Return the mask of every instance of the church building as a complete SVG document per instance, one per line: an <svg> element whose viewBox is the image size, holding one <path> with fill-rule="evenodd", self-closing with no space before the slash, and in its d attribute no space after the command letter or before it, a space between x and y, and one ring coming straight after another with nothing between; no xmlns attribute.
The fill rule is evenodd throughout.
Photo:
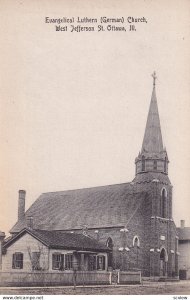
<svg viewBox="0 0 190 300"><path fill-rule="evenodd" d="M159 277L174 277L178 276L178 237L175 224L172 215L172 185L168 176L168 167L169 161L166 149L163 146L162 136L156 96L156 75L154 71L153 78L153 87L151 99L145 131L141 150L135 160L135 176L132 182L96 187L56 192L50 192L41 194L37 200L33 203L29 209L25 212L25 191L19 191L18 210L18 221L10 231L14 238L25 229L29 228L30 232L39 230L42 236L43 232L54 232L58 240L65 233L83 234L96 240L99 245L104 245L104 248L96 251L107 253L107 269L134 270L141 270L142 276ZM88 254L84 252L84 257Z"/></svg>

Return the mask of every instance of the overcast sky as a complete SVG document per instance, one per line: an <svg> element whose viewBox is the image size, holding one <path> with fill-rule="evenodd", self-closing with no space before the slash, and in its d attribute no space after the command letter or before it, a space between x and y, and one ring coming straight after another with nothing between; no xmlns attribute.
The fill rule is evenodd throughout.
<svg viewBox="0 0 190 300"><path fill-rule="evenodd" d="M0 206L0 230L8 232L17 219L18 189L26 189L26 209L30 206L42 192L46 192L130 182L135 176L135 158L141 149L152 90L152 72L156 70L158 79L156 89L163 139L169 158L169 177L174 187L173 198L173 216L177 226L180 219L185 219L188 226L190 226L190 144L189 136L190 128L190 50L190 30L189 26L190 12L190 2L185 0L171 1L46 1L0 1L0 77L0 185L1 189ZM68 17L78 17L99 18L105 16L110 18L117 17L146 17L147 23L136 24L137 31L129 33L127 21L124 25L128 28L126 32L56 32L53 25L44 23L47 16L51 18Z"/></svg>

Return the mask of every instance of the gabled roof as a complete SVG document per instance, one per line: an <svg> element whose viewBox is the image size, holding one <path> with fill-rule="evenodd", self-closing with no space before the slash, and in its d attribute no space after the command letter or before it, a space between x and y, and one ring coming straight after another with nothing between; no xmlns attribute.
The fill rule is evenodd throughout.
<svg viewBox="0 0 190 300"><path fill-rule="evenodd" d="M52 230L61 230L80 229L85 225L89 228L109 227L126 225L126 223L132 216L136 208L146 197L146 193L135 192L133 185L127 183L122 184L113 185L89 188L59 192L47 193L42 194L33 204L24 215L33 217L35 229ZM10 232L14 233L20 231L26 227L26 221L22 220L17 222Z"/></svg>
<svg viewBox="0 0 190 300"><path fill-rule="evenodd" d="M105 245L104 244L99 242L95 239L89 236L82 234L66 232L56 231L35 230L23 229L21 232L14 236L3 246L4 250L10 246L26 233L30 234L32 236L41 242L49 248L58 249L64 249L83 250L101 252L103 252L101 251L107 252L111 250Z"/></svg>
<svg viewBox="0 0 190 300"><path fill-rule="evenodd" d="M161 130L159 115L158 111L157 100L156 95L155 86L154 84L153 88L151 100L146 126L143 142L142 147L142 153L145 152L152 153L150 154L158 153L162 152L164 150L163 148L163 144Z"/></svg>
<svg viewBox="0 0 190 300"><path fill-rule="evenodd" d="M185 241L189 240L190 242L190 227L186 227L182 228L180 227L178 228L177 229L178 234L179 238L179 241L183 241L187 240Z"/></svg>

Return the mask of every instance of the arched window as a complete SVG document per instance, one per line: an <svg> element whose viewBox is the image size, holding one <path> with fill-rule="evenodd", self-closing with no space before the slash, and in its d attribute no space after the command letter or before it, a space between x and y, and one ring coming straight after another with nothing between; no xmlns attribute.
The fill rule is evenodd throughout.
<svg viewBox="0 0 190 300"><path fill-rule="evenodd" d="M106 245L108 247L111 249L113 249L113 242L111 237L110 236L107 240Z"/></svg>
<svg viewBox="0 0 190 300"><path fill-rule="evenodd" d="M157 170L157 162L158 161L154 160L153 165L153 169L156 170Z"/></svg>
<svg viewBox="0 0 190 300"><path fill-rule="evenodd" d="M133 244L134 250L135 260L134 267L137 268L138 268L139 264L139 252L140 242L138 236L134 236L133 240Z"/></svg>
<svg viewBox="0 0 190 300"><path fill-rule="evenodd" d="M161 197L160 208L161 217L165 218L167 214L167 192L165 188L163 188L161 193Z"/></svg>
<svg viewBox="0 0 190 300"><path fill-rule="evenodd" d="M166 249L163 246L160 250L160 276L166 276L167 274L167 267L168 257Z"/></svg>
<svg viewBox="0 0 190 300"><path fill-rule="evenodd" d="M140 242L138 236L134 236L133 241L133 247L140 247Z"/></svg>
<svg viewBox="0 0 190 300"><path fill-rule="evenodd" d="M167 170L167 158L165 156L164 165L164 171L166 174Z"/></svg>
<svg viewBox="0 0 190 300"><path fill-rule="evenodd" d="M142 156L142 171L145 171L145 158L146 157Z"/></svg>

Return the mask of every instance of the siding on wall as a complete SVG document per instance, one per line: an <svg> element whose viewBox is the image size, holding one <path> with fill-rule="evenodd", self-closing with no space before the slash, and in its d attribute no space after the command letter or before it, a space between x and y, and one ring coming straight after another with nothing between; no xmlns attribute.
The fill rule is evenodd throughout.
<svg viewBox="0 0 190 300"><path fill-rule="evenodd" d="M15 272L19 272L22 270L20 269L12 269L12 257L15 252L19 252L23 253L23 267L22 271L31 271L32 269L32 265L29 253L32 252L40 252L40 266L41 266L43 270L48 270L48 257L49 249L44 245L33 237L27 233L21 237L17 240L10 246L8 247L5 255L3 255L2 260L2 271L4 271L8 272L14 270Z"/></svg>
<svg viewBox="0 0 190 300"><path fill-rule="evenodd" d="M40 252L40 266L42 269L42 271L57 272L55 271L60 272L59 270L53 270L52 267L52 254L55 253L66 254L73 253L73 250L54 249L50 249L33 237L27 233L21 237L17 240L10 246L7 249L7 251L5 255L3 255L3 266L2 271L5 272L12 272L10 271L19 272L28 272L32 271L32 265L30 257L30 253L35 252ZM15 252L19 252L23 253L23 268L21 269L12 269L12 259L13 255ZM105 269L107 269L107 253L103 252L101 253L96 253L99 255L104 255L105 257ZM86 270L88 266L88 262L86 258L85 262Z"/></svg>
<svg viewBox="0 0 190 300"><path fill-rule="evenodd" d="M179 243L179 254L180 252L179 259L179 269L184 269L188 270L189 274L190 272L190 241L184 241Z"/></svg>
<svg viewBox="0 0 190 300"><path fill-rule="evenodd" d="M73 250L64 250L60 249L62 250L56 249L50 249L49 256L49 271L52 272L63 272L63 271L57 270L52 269L52 254L56 253L63 254L72 254L73 252ZM101 255L105 256L105 270L107 270L107 253L101 252L103 253L97 253L97 255ZM84 270L88 270L88 261L87 257L85 257L84 264ZM74 255L73 258L73 262L76 262L76 259ZM65 272L67 272L67 270L64 271Z"/></svg>

